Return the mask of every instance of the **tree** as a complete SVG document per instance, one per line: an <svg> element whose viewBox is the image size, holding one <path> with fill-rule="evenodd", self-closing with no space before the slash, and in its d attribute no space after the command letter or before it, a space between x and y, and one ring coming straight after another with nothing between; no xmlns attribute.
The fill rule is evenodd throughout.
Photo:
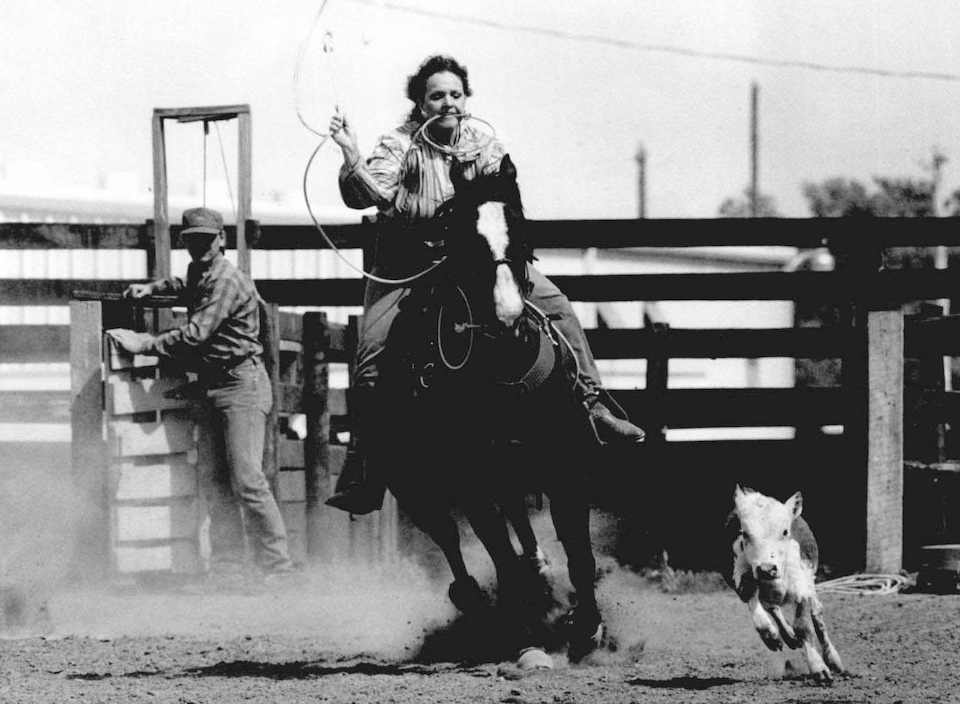
<svg viewBox="0 0 960 704"><path fill-rule="evenodd" d="M814 217L933 217L937 215L936 203L943 165L947 162L947 157L935 146L928 162L921 164L921 168L929 175L922 178L900 177L876 177L872 178L875 188L872 194L860 181L839 177L828 178L820 183L805 182L802 186L802 192ZM948 208L954 203L954 210L960 208L960 190L944 203Z"/></svg>
<svg viewBox="0 0 960 704"><path fill-rule="evenodd" d="M839 177L835 177L826 180L819 184L805 182L802 186L802 193L807 200L813 217L863 217L873 215L871 199L863 185L856 180Z"/></svg>
<svg viewBox="0 0 960 704"><path fill-rule="evenodd" d="M943 205L944 209L942 214L949 217L960 217L960 189L957 189L945 199Z"/></svg>
<svg viewBox="0 0 960 704"><path fill-rule="evenodd" d="M719 209L719 216L727 218L748 218L752 217L749 188L743 190L743 196L738 198L731 197L724 200ZM775 200L770 196L763 194L758 194L757 201L757 217L781 217L776 208Z"/></svg>
<svg viewBox="0 0 960 704"><path fill-rule="evenodd" d="M931 217L935 215L934 200L935 194L934 181L923 179L875 177L873 181L877 188L871 194L860 181L835 176L818 184L809 182L803 183L802 190L813 217Z"/></svg>
<svg viewBox="0 0 960 704"><path fill-rule="evenodd" d="M936 215L935 202L935 183L931 180L916 180L908 178L887 178L875 177L874 181L880 190L872 196L874 215L878 217L932 217Z"/></svg>

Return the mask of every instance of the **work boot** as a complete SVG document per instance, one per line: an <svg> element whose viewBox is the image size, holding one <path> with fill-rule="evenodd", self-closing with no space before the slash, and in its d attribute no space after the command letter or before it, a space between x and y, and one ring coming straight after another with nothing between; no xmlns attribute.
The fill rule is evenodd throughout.
<svg viewBox="0 0 960 704"><path fill-rule="evenodd" d="M357 515L364 515L380 509L385 495L385 487L383 483L368 474L366 461L355 442L349 449L333 495L325 501L326 505Z"/></svg>
<svg viewBox="0 0 960 704"><path fill-rule="evenodd" d="M600 394L587 403L589 417L600 444L638 444L643 442L645 438L645 432L639 427L630 422L622 408L612 399L606 391L600 391L601 394L610 406L614 408L616 412L600 400Z"/></svg>

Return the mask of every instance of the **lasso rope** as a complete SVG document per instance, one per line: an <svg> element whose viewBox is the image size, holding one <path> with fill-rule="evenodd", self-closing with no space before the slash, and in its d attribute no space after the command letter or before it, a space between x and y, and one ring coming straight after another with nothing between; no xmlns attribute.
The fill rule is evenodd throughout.
<svg viewBox="0 0 960 704"><path fill-rule="evenodd" d="M309 31L300 46L295 64L293 79L294 97L294 106L298 118L305 128L318 136L323 137L325 142L327 134L316 129L306 120L302 112L300 102L300 76L303 59L306 49L309 45L315 31L319 24L319 20L327 5L330 0L323 0ZM326 41L324 47L326 52L327 45ZM339 103L338 97L336 102Z"/></svg>
<svg viewBox="0 0 960 704"><path fill-rule="evenodd" d="M437 349L442 362L449 371L456 371L464 367L469 360L472 351L474 339L473 326L473 313L468 298L460 286L454 286L462 299L466 309L467 326L464 331L468 336L469 341L462 361L458 364L452 364L445 352L443 344L443 314L444 308L441 303L438 317L437 330Z"/></svg>
<svg viewBox="0 0 960 704"><path fill-rule="evenodd" d="M490 144L496 137L495 128L487 121L467 113L462 115L438 114L424 121L414 136L411 145L419 138L435 149L449 156L473 156L480 153L484 147ZM457 147L453 145L441 145L430 139L427 126L434 121L449 116L457 117L462 122L469 119L482 123L490 129L492 134L486 135L487 141L469 149Z"/></svg>
<svg viewBox="0 0 960 704"><path fill-rule="evenodd" d="M432 272L446 260L445 255L431 265L418 273L408 277L396 279L391 279L377 276L358 267L348 260L324 230L313 210L309 195L308 180L310 170L318 153L331 135L323 133L320 141L311 154L304 170L302 186L305 201L311 220L332 251L349 267L371 281L391 285L403 285L411 283ZM410 149L412 149L417 138L427 134L425 129L431 122L447 115L436 115L425 121L414 135ZM458 151L452 147L448 147L446 153L453 155L464 154L471 154L474 150L462 150ZM486 121L468 114L455 116L462 121L468 119L474 119L489 125ZM424 141L434 147L433 142L424 137ZM321 134L314 130L308 126L315 134Z"/></svg>
<svg viewBox="0 0 960 704"><path fill-rule="evenodd" d="M310 170L320 150L330 137L329 132L322 132L313 127L304 117L300 103L300 78L304 55L329 0L323 0L309 31L300 46L295 64L293 80L294 84L294 105L297 116L304 127L321 138L318 144L311 154L304 169L302 186L306 207L314 225L329 247L342 262L368 280L389 285L403 285L411 283L433 271L446 260L446 255L417 274L405 278L391 279L377 276L355 265L347 259L325 231L314 213L309 195L308 180ZM426 127L433 121L447 115L437 115L428 119L420 127L411 143L412 150L417 137L421 137L426 143L448 155L468 155L479 151L483 146L458 150L454 147L438 145L427 136ZM332 66L332 33L328 30L324 36L323 50L330 58L327 68L334 92L336 112L340 111L340 99L335 72ZM495 139L495 129L486 121L467 114L457 116L459 120L474 119L488 126L493 133L489 140Z"/></svg>
<svg viewBox="0 0 960 704"><path fill-rule="evenodd" d="M818 583L816 588L819 592L862 595L867 594L883 596L895 595L907 587L913 585L912 580L905 576L893 574L854 574Z"/></svg>
<svg viewBox="0 0 960 704"><path fill-rule="evenodd" d="M358 267L347 259L325 231L313 211L309 196L308 179L310 169L317 155L329 136L325 134L312 153L304 170L302 185L305 202L310 216L314 225L330 248L347 266L356 271L369 280L390 285L402 285L410 283L430 273L446 260L446 255L427 268L416 274L406 278L392 279L380 277L366 271L362 267Z"/></svg>

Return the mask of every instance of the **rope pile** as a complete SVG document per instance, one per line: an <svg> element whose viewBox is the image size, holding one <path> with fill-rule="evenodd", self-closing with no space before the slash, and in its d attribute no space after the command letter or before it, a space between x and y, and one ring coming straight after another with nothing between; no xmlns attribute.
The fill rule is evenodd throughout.
<svg viewBox="0 0 960 704"><path fill-rule="evenodd" d="M905 588L913 585L912 580L906 576L891 574L854 574L818 583L816 587L818 592L862 595L867 594L883 596L895 595Z"/></svg>

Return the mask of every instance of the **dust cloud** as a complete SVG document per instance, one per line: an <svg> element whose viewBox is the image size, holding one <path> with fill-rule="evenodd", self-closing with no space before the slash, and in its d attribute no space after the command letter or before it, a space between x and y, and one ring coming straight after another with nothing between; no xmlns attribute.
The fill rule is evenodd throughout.
<svg viewBox="0 0 960 704"><path fill-rule="evenodd" d="M89 507L79 496L63 467L43 467L11 466L8 462L0 473L0 638L47 633L50 629L48 605L52 594L63 588L74 565L73 561L83 549L83 531L79 530L89 513Z"/></svg>
<svg viewBox="0 0 960 704"><path fill-rule="evenodd" d="M146 588L132 583L105 588L73 589L60 593L52 600L53 637L79 635L105 639L142 636L180 636L206 638L279 637L310 640L312 648L333 655L364 654L393 659L406 658L426 632L454 616L453 607L445 602L445 593L414 564L399 563L386 567L373 567L343 563L307 570L298 582L275 589L254 589L247 593L196 593L188 587Z"/></svg>
<svg viewBox="0 0 960 704"><path fill-rule="evenodd" d="M6 621L0 620L0 638L44 635L49 638L86 637L105 639L158 636L209 638L266 637L302 638L315 652L337 656L372 656L392 660L407 660L424 655L424 645L441 634L456 635L460 617L446 596L451 577L447 567L419 559L400 559L380 566L343 561L307 567L299 582L276 589L256 589L248 593L212 593L190 588L192 582L169 580L160 585L133 578L74 580L78 554L82 557L84 527L91 514L79 492L54 471L3 472L0 484L0 594ZM644 647L640 626L623 617L643 594L643 579L611 558L609 517L595 512L591 522L598 562L598 595L609 633L609 647L592 657L607 660L635 659ZM550 562L549 577L556 601L556 615L573 605L564 554L553 528L548 509L531 512L532 525ZM468 569L491 595L495 592L495 577L489 557L468 528L464 526L462 546ZM567 666L562 653L554 657L557 667Z"/></svg>

